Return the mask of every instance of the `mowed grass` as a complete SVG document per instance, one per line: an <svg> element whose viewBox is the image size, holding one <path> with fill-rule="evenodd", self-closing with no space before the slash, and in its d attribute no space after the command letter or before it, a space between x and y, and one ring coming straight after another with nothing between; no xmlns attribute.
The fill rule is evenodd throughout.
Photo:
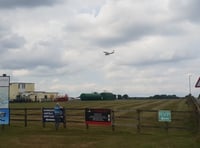
<svg viewBox="0 0 200 148"><path fill-rule="evenodd" d="M19 122L11 121L11 125L6 127L0 131L0 147L5 148L13 148L11 147L20 148L80 148L135 148L180 148L196 148L200 147L200 136L198 132L193 130L181 130L171 129L167 132L163 129L146 129L142 129L142 133L137 133L137 129L133 127L117 126L115 127L115 131L112 131L111 127L99 126L91 126L87 130L84 124L71 123L67 123L67 127L63 129L62 124L57 132L55 129L53 123L46 123L46 127L44 129L41 122L30 122L26 128L23 122ZM117 111L122 110L126 110L147 109L152 110L167 109L177 111L189 111L192 109L186 104L186 100L145 100L101 101L91 101L87 102L75 101L70 101L61 103L62 106L66 108L83 108L83 109L87 107L92 108L109 108ZM51 102L52 103L32 103L10 104L10 108L31 108L54 107L55 103ZM186 115L186 122L185 126L191 127L192 126L196 126L195 121L191 116ZM78 115L84 115L83 111L75 111L71 114ZM119 112L119 115L126 115L130 113L124 112ZM152 114L149 114L149 118L151 119ZM82 117L81 121L85 119Z"/></svg>

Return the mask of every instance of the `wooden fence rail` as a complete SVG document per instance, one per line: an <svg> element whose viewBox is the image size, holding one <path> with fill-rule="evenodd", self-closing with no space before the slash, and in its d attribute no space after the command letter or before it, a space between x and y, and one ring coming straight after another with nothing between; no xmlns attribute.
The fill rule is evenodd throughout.
<svg viewBox="0 0 200 148"><path fill-rule="evenodd" d="M12 124L12 121L24 122L24 126L27 127L29 121L30 122L35 122L33 121L39 122L37 121L42 122L42 112L41 108L11 108L10 111L10 124Z"/></svg>
<svg viewBox="0 0 200 148"><path fill-rule="evenodd" d="M192 116L193 112L191 111L171 111L172 121L170 122L159 122L158 119L158 114L159 110L147 110L137 109L135 110L113 110L113 118L112 125L114 130L117 127L128 127L134 128L139 134L143 129L148 128L162 128L166 130L168 132L169 128L170 129L193 130L192 127L188 127L187 123L189 119ZM16 122L18 122L23 123L24 127L27 127L29 123L36 122L40 122L42 126L43 125L42 110L42 108L10 108L10 125L16 124ZM65 108L65 112L66 122L67 126L84 125L85 125L85 108Z"/></svg>

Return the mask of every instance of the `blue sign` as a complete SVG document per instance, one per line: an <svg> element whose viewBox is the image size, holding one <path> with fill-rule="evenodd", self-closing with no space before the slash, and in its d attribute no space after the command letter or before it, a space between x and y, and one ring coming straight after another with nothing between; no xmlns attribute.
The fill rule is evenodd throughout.
<svg viewBox="0 0 200 148"><path fill-rule="evenodd" d="M10 113L9 112L9 90L10 82L10 78L9 76L3 75L4 76L0 76L0 125L5 124L9 124Z"/></svg>
<svg viewBox="0 0 200 148"><path fill-rule="evenodd" d="M4 109L0 108L0 124L9 124L9 109L8 108Z"/></svg>
<svg viewBox="0 0 200 148"><path fill-rule="evenodd" d="M54 109L52 108L43 108L43 122L55 122L55 120ZM65 110L61 109L62 113L60 116L60 122L65 122L65 116L64 111Z"/></svg>

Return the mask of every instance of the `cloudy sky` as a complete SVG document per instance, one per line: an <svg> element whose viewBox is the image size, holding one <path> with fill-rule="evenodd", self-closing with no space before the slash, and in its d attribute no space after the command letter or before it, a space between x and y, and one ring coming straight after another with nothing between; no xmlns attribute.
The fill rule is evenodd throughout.
<svg viewBox="0 0 200 148"><path fill-rule="evenodd" d="M36 86L36 90L47 91L55 91L61 93L66 93L71 96L78 96L83 92L96 92L108 91L117 94L127 94L130 96L149 96L157 94L175 94L179 96L186 96L189 92L189 78L191 81L191 86L192 94L196 96L200 93L200 89L194 87L197 80L200 75L199 69L200 57L200 41L199 37L200 33L200 0L105 0L8 0L0 0L0 71L1 74L6 74L11 76L11 82L33 82ZM111 51L115 50L114 54L107 56L104 55L103 51Z"/></svg>

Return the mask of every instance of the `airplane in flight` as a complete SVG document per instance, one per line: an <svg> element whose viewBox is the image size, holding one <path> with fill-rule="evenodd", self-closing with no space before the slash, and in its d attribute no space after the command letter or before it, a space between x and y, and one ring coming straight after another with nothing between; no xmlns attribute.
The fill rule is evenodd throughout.
<svg viewBox="0 0 200 148"><path fill-rule="evenodd" d="M109 55L114 53L115 51L114 50L111 52L104 51L105 56Z"/></svg>

